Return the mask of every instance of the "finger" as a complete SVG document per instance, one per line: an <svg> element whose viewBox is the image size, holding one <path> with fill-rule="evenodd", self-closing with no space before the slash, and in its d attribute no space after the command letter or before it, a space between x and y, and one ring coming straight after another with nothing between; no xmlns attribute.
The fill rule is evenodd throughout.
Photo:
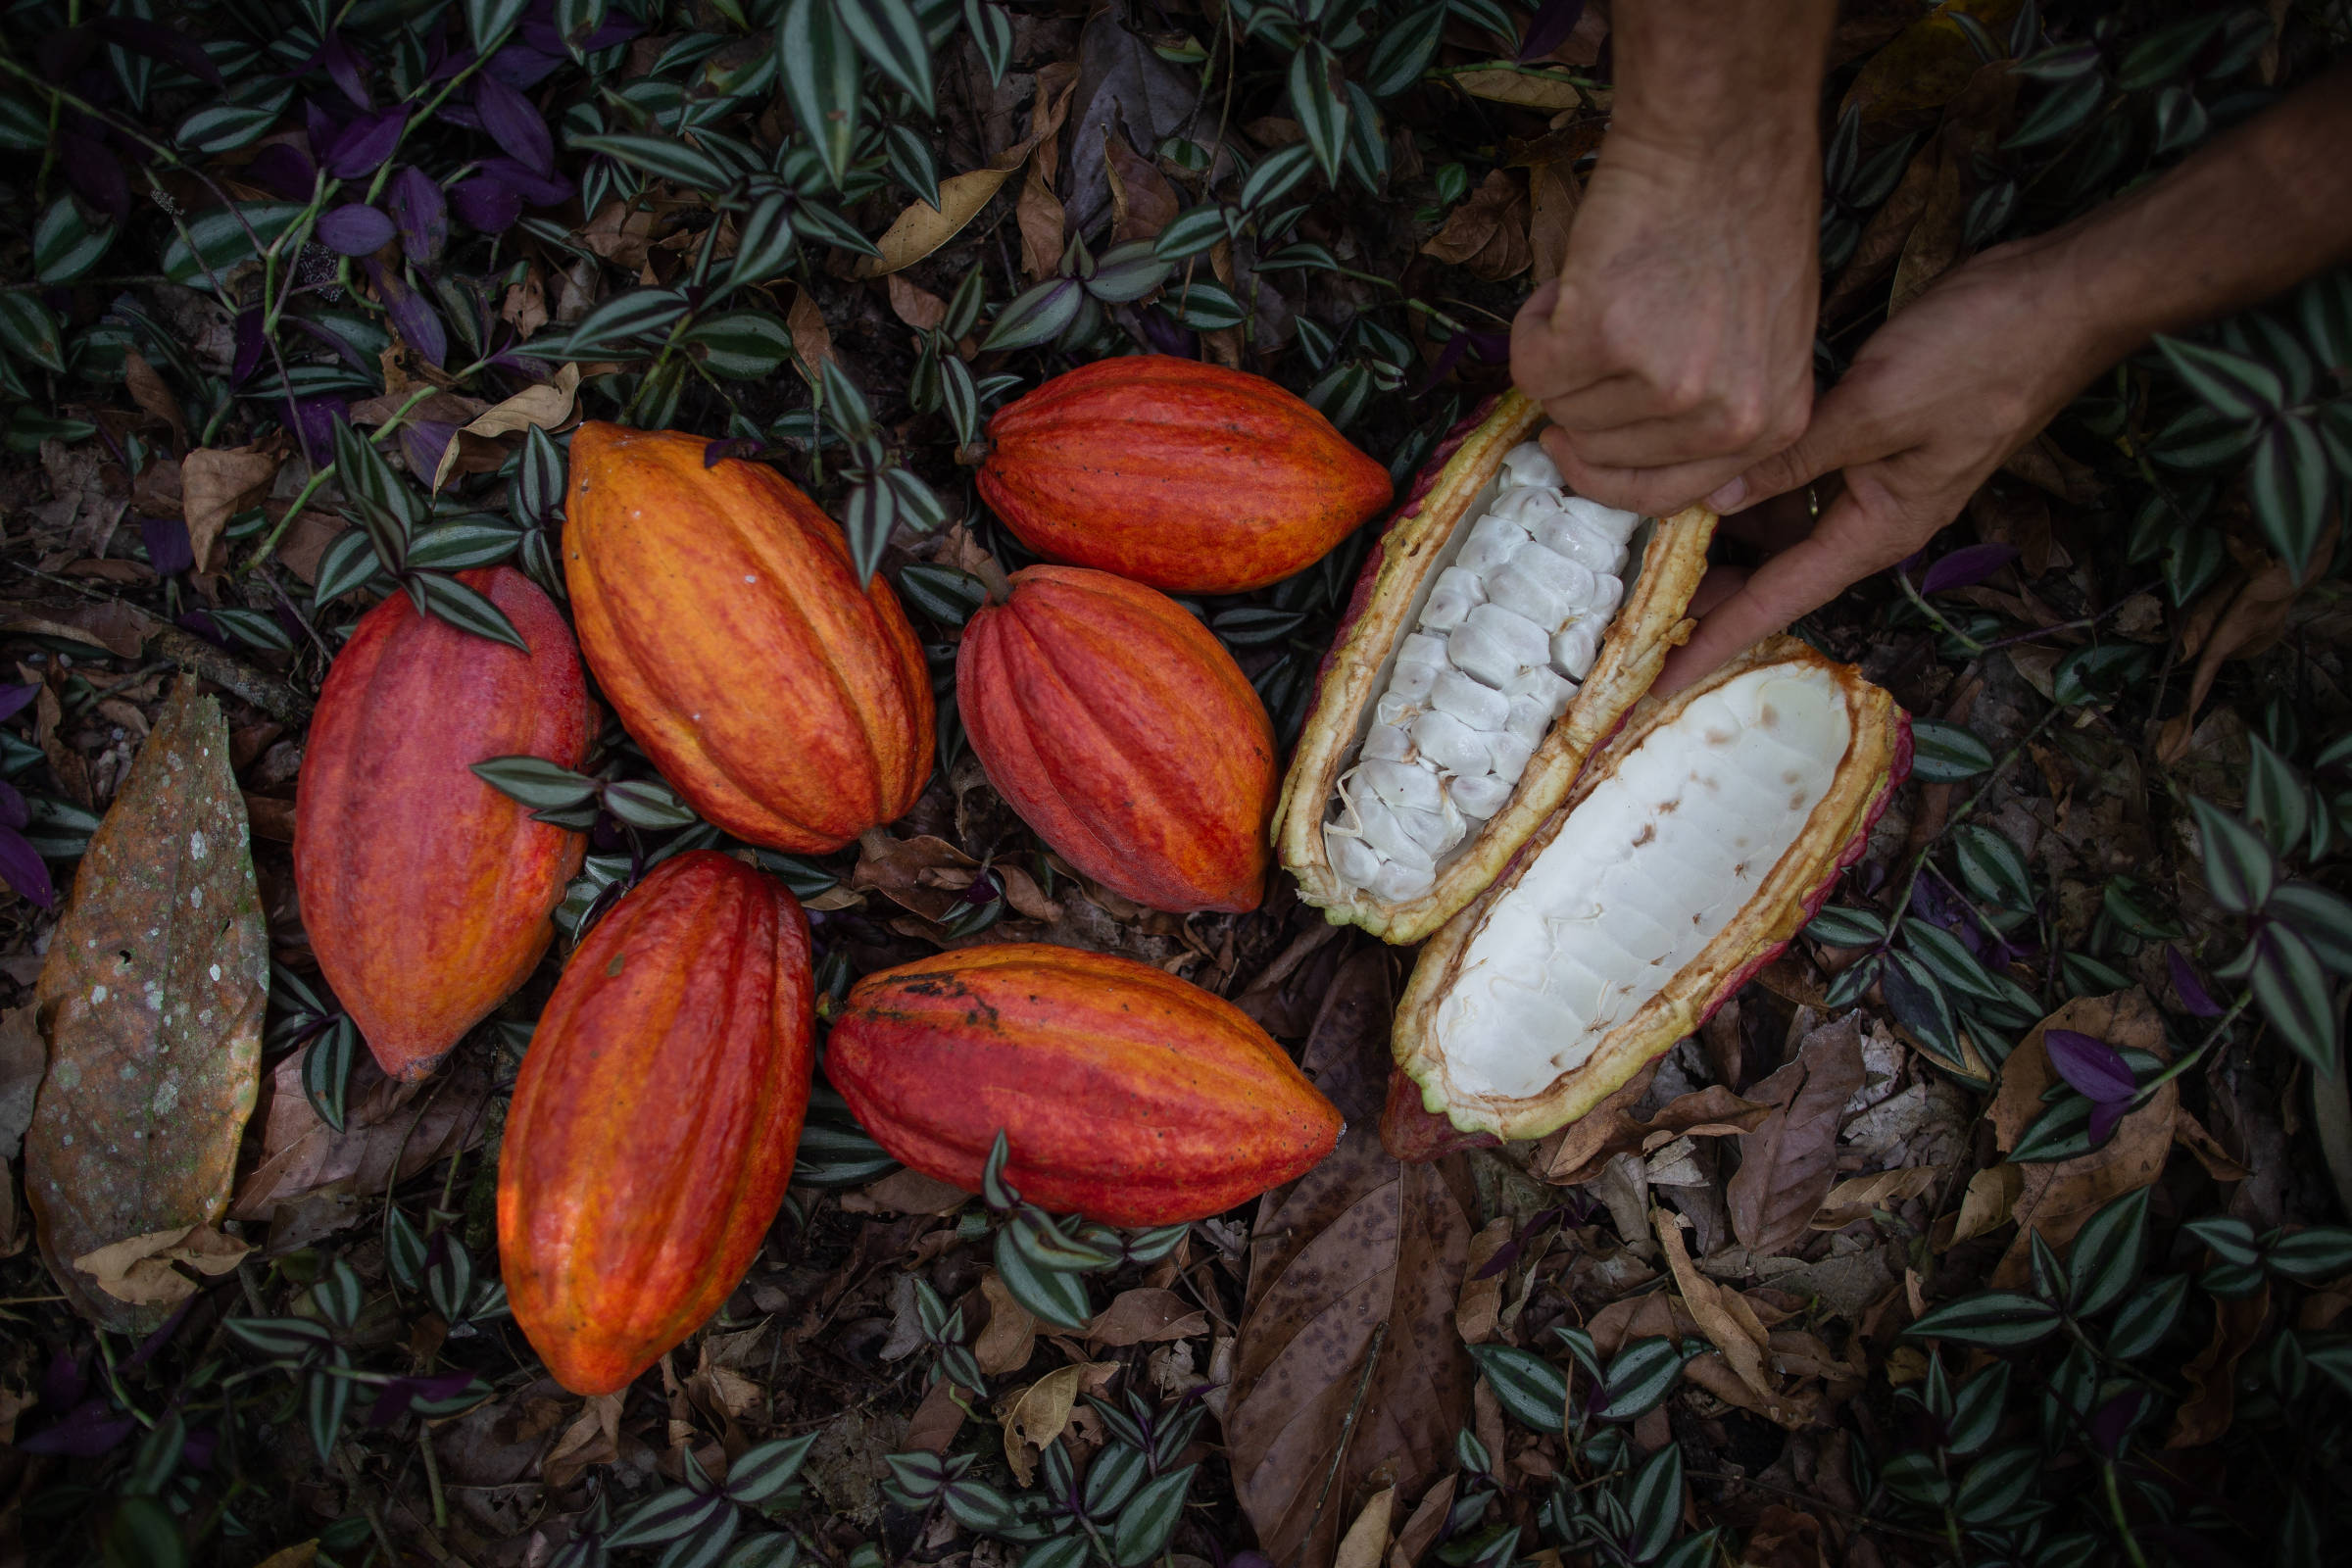
<svg viewBox="0 0 2352 1568"><path fill-rule="evenodd" d="M1563 478L1574 493L1613 507L1653 516L1671 515L1740 472L1744 460L1736 456L1709 463L1678 465L1654 468L1631 468L1596 466L1585 461L1570 436L1554 427L1545 431L1542 439L1547 453L1561 468Z"/></svg>
<svg viewBox="0 0 2352 1568"><path fill-rule="evenodd" d="M1655 420L1688 418L1676 413L1665 394L1645 377L1623 369L1592 374L1574 388L1564 388L1544 399L1544 410L1557 425L1579 435L1615 430Z"/></svg>
<svg viewBox="0 0 2352 1568"><path fill-rule="evenodd" d="M1686 608L1686 614L1694 617L1702 617L1744 586L1750 574L1745 568L1726 564L1710 564Z"/></svg>
<svg viewBox="0 0 2352 1568"><path fill-rule="evenodd" d="M1857 560L1846 535L1862 524L1859 505L1849 496L1840 498L1836 508L1853 509L1851 516L1825 515L1815 533L1764 564L1738 591L1706 612L1689 643L1671 654L1651 691L1661 697L1697 681L1765 635L1783 629L1797 618L1833 599L1847 586L1877 566Z"/></svg>
<svg viewBox="0 0 2352 1568"><path fill-rule="evenodd" d="M1560 290L1556 280L1541 286L1520 309L1510 324L1510 358L1513 382L1529 396L1546 407L1554 400L1577 393L1606 373L1589 350L1573 316L1567 320L1559 319L1556 308Z"/></svg>
<svg viewBox="0 0 2352 1568"><path fill-rule="evenodd" d="M1706 503L1720 514L1731 514L1816 480L1824 474L1889 456L1884 434L1874 428L1867 390L1843 380L1817 401L1807 427L1797 438L1707 494Z"/></svg>

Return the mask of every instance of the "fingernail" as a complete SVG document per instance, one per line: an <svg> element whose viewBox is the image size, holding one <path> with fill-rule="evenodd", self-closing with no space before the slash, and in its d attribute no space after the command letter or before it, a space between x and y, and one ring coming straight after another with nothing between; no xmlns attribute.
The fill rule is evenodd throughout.
<svg viewBox="0 0 2352 1568"><path fill-rule="evenodd" d="M1736 477L1721 486L1706 498L1705 506L1719 514L1727 514L1737 511L1745 500L1748 489L1747 483L1743 477Z"/></svg>

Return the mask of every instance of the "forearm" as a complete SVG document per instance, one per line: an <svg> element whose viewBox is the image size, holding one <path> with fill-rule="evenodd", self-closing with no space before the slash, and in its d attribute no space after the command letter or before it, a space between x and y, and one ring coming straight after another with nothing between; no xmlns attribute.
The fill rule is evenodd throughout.
<svg viewBox="0 0 2352 1568"><path fill-rule="evenodd" d="M1760 144L1812 148L1836 0L1619 0L1612 13L1615 68L1611 143L1623 137L1711 160Z"/></svg>
<svg viewBox="0 0 2352 1568"><path fill-rule="evenodd" d="M2073 316L2078 351L2091 374L2139 348L2154 334L2182 329L2271 298L2314 273L2352 260L2352 65L2338 67L2195 154L2175 171L2025 246L2052 268L2054 307Z"/></svg>

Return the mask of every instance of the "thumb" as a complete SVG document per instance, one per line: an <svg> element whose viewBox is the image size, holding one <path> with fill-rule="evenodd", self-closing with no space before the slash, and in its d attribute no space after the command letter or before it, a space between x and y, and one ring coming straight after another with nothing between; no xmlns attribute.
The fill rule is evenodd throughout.
<svg viewBox="0 0 2352 1568"><path fill-rule="evenodd" d="M1664 697L1704 677L1765 635L1784 629L1800 616L1825 604L1873 567L1854 559L1838 538L1861 520L1859 505L1850 493L1839 496L1812 534L1764 563L1736 593L1705 613L1689 643L1671 653L1650 692Z"/></svg>
<svg viewBox="0 0 2352 1568"><path fill-rule="evenodd" d="M1706 498L1705 505L1720 514L1729 514L1809 483L1827 473L1886 455L1871 449L1862 395L1847 382L1839 382L1816 403L1810 422L1795 441L1723 484Z"/></svg>

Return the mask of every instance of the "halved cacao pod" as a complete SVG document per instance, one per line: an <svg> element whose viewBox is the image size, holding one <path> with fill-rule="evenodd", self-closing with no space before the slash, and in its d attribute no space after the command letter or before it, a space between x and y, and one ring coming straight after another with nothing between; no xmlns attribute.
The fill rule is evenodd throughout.
<svg viewBox="0 0 2352 1568"><path fill-rule="evenodd" d="M553 938L552 913L584 854L584 836L532 819L530 809L474 776L469 765L501 756L529 755L570 768L583 761L592 729L590 698L571 632L548 596L518 570L493 566L458 574L505 612L530 649L527 654L418 612L404 592L369 610L331 665L311 725L298 786L293 858L303 922L322 973L389 1076L419 1079L531 973Z"/></svg>
<svg viewBox="0 0 2352 1568"><path fill-rule="evenodd" d="M1772 637L1696 685L1642 707L1579 778L1567 803L1520 850L1500 877L1424 945L1396 1017L1392 1047L1397 1068L1383 1124L1384 1143L1402 1157L1424 1157L1465 1141L1535 1139L1578 1118L1701 1023L1812 918L1910 767L1909 721L1886 692L1790 638Z"/></svg>
<svg viewBox="0 0 2352 1568"><path fill-rule="evenodd" d="M1170 592L1228 593L1257 588L1291 575L1318 560L1389 502L1392 486L1386 469L1350 443L1313 407L1265 377L1195 361L1152 354L1100 361L1054 377L997 413L988 429L993 448L976 477L983 498L1026 547L1053 562L1105 569Z"/></svg>
<svg viewBox="0 0 2352 1568"><path fill-rule="evenodd" d="M590 420L572 435L564 547L567 584L587 662L627 728L680 794L708 819L750 842L810 854L833 850L908 809L930 775L934 703L920 647L891 587L878 575L860 588L842 529L792 483L764 466L729 458L706 467L707 440L675 432L642 432Z"/></svg>
<svg viewBox="0 0 2352 1568"><path fill-rule="evenodd" d="M1417 942L1473 900L1568 793L1587 757L1650 686L1669 652L1690 635L1684 609L1704 571L1716 514L1696 505L1641 530L1644 520L1559 492L1559 471L1533 442L1544 419L1538 406L1513 391L1474 416L1440 448L1367 560L1319 681L1276 811L1275 842L1305 902L1395 944Z"/></svg>
<svg viewBox="0 0 2352 1568"><path fill-rule="evenodd" d="M774 880L718 852L694 851L662 863L607 913L573 955L539 1022L518 1075L499 1158L498 1220L502 1274L515 1321L563 1386L583 1396L616 1392L705 1322L742 1279L776 1213L789 1182L811 1085L813 1004L808 927L797 901Z"/></svg>
<svg viewBox="0 0 2352 1568"><path fill-rule="evenodd" d="M826 1074L862 1125L895 1158L927 1175L976 1193L997 1132L1008 1137L1006 1179L1041 1207L1123 1225L1160 1225L1211 1216L1306 1171L1336 1147L1342 1117L1264 1031L1231 1003L1133 959L1048 945L1006 944L959 950L868 975L853 989L828 1040Z"/></svg>
<svg viewBox="0 0 2352 1568"><path fill-rule="evenodd" d="M976 611L965 627L957 658L957 703L975 754L994 787L1046 843L1085 875L1147 906L1172 911L1253 909L1261 903L1270 858L1266 834L1276 787L1276 745L1264 704L1228 651L1196 617L1162 593L1106 572L1047 564L1013 574L1006 600Z"/></svg>

